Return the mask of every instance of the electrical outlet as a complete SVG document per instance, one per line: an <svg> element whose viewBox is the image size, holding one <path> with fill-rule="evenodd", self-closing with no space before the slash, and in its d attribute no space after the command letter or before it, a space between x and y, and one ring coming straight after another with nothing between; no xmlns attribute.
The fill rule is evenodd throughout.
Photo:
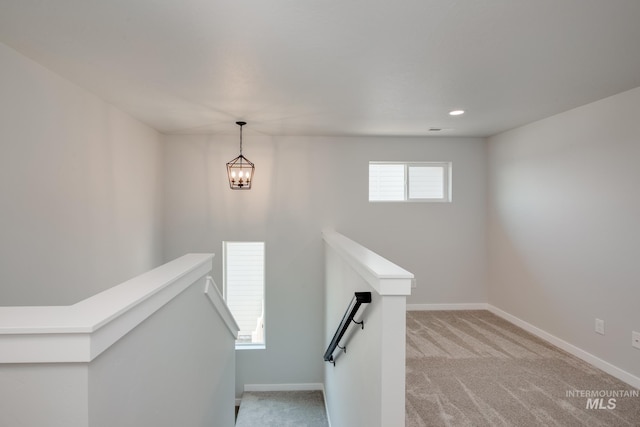
<svg viewBox="0 0 640 427"><path fill-rule="evenodd" d="M595 318L595 332L601 334L601 335L605 335L605 329L604 320Z"/></svg>
<svg viewBox="0 0 640 427"><path fill-rule="evenodd" d="M632 331L632 346L635 348L640 349L640 332Z"/></svg>

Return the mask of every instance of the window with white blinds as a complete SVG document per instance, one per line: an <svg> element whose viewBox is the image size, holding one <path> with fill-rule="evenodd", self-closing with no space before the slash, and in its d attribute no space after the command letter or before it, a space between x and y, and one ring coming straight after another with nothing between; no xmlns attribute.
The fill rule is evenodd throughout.
<svg viewBox="0 0 640 427"><path fill-rule="evenodd" d="M264 242L223 242L224 270L224 296L228 306L234 317L240 329L236 345L241 346L264 345L264 302L265 280L265 247Z"/></svg>
<svg viewBox="0 0 640 427"><path fill-rule="evenodd" d="M405 200L405 164L393 164L369 163L369 201L401 201Z"/></svg>
<svg viewBox="0 0 640 427"><path fill-rule="evenodd" d="M369 201L379 202L398 201L428 201L451 202L451 162L369 162Z"/></svg>

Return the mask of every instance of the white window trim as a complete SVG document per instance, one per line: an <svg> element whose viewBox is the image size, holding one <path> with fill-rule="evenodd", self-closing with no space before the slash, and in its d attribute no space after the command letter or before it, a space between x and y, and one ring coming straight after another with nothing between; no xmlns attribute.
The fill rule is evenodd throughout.
<svg viewBox="0 0 640 427"><path fill-rule="evenodd" d="M367 200L371 203L452 203L452 162L436 161L426 161L422 162L418 161L405 162L401 161L370 161L369 165L373 164L390 165L404 165L404 200ZM409 198L409 168L413 166L415 167L424 166L444 167L443 188L443 198Z"/></svg>

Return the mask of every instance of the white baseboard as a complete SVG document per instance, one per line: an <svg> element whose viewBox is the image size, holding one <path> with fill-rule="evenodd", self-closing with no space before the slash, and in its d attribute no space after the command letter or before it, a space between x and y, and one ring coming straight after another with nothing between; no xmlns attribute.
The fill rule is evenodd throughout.
<svg viewBox="0 0 640 427"><path fill-rule="evenodd" d="M430 311L453 310L487 310L489 305L486 303L456 303L454 304L407 304L406 309L408 311Z"/></svg>
<svg viewBox="0 0 640 427"><path fill-rule="evenodd" d="M290 384L244 384L244 391L249 392L277 391L306 391L319 390L324 392L324 388L322 383L294 383Z"/></svg>
<svg viewBox="0 0 640 427"><path fill-rule="evenodd" d="M549 333L494 306L488 304L488 310L494 314L508 321L534 335L579 358L611 375L632 386L640 389L640 378L613 365Z"/></svg>

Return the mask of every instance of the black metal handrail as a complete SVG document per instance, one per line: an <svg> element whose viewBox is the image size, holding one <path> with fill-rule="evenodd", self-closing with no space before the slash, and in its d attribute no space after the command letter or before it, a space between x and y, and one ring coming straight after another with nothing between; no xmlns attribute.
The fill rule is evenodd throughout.
<svg viewBox="0 0 640 427"><path fill-rule="evenodd" d="M333 356L333 353L337 347L341 349L346 353L346 344L343 348L339 344L349 326L352 321L357 324L361 325L362 329L364 329L364 321L356 322L354 318L358 310L363 303L371 303L371 292L355 292L354 296L350 302L344 315L334 335L332 340L324 354L324 361L326 361L335 364L335 360Z"/></svg>

